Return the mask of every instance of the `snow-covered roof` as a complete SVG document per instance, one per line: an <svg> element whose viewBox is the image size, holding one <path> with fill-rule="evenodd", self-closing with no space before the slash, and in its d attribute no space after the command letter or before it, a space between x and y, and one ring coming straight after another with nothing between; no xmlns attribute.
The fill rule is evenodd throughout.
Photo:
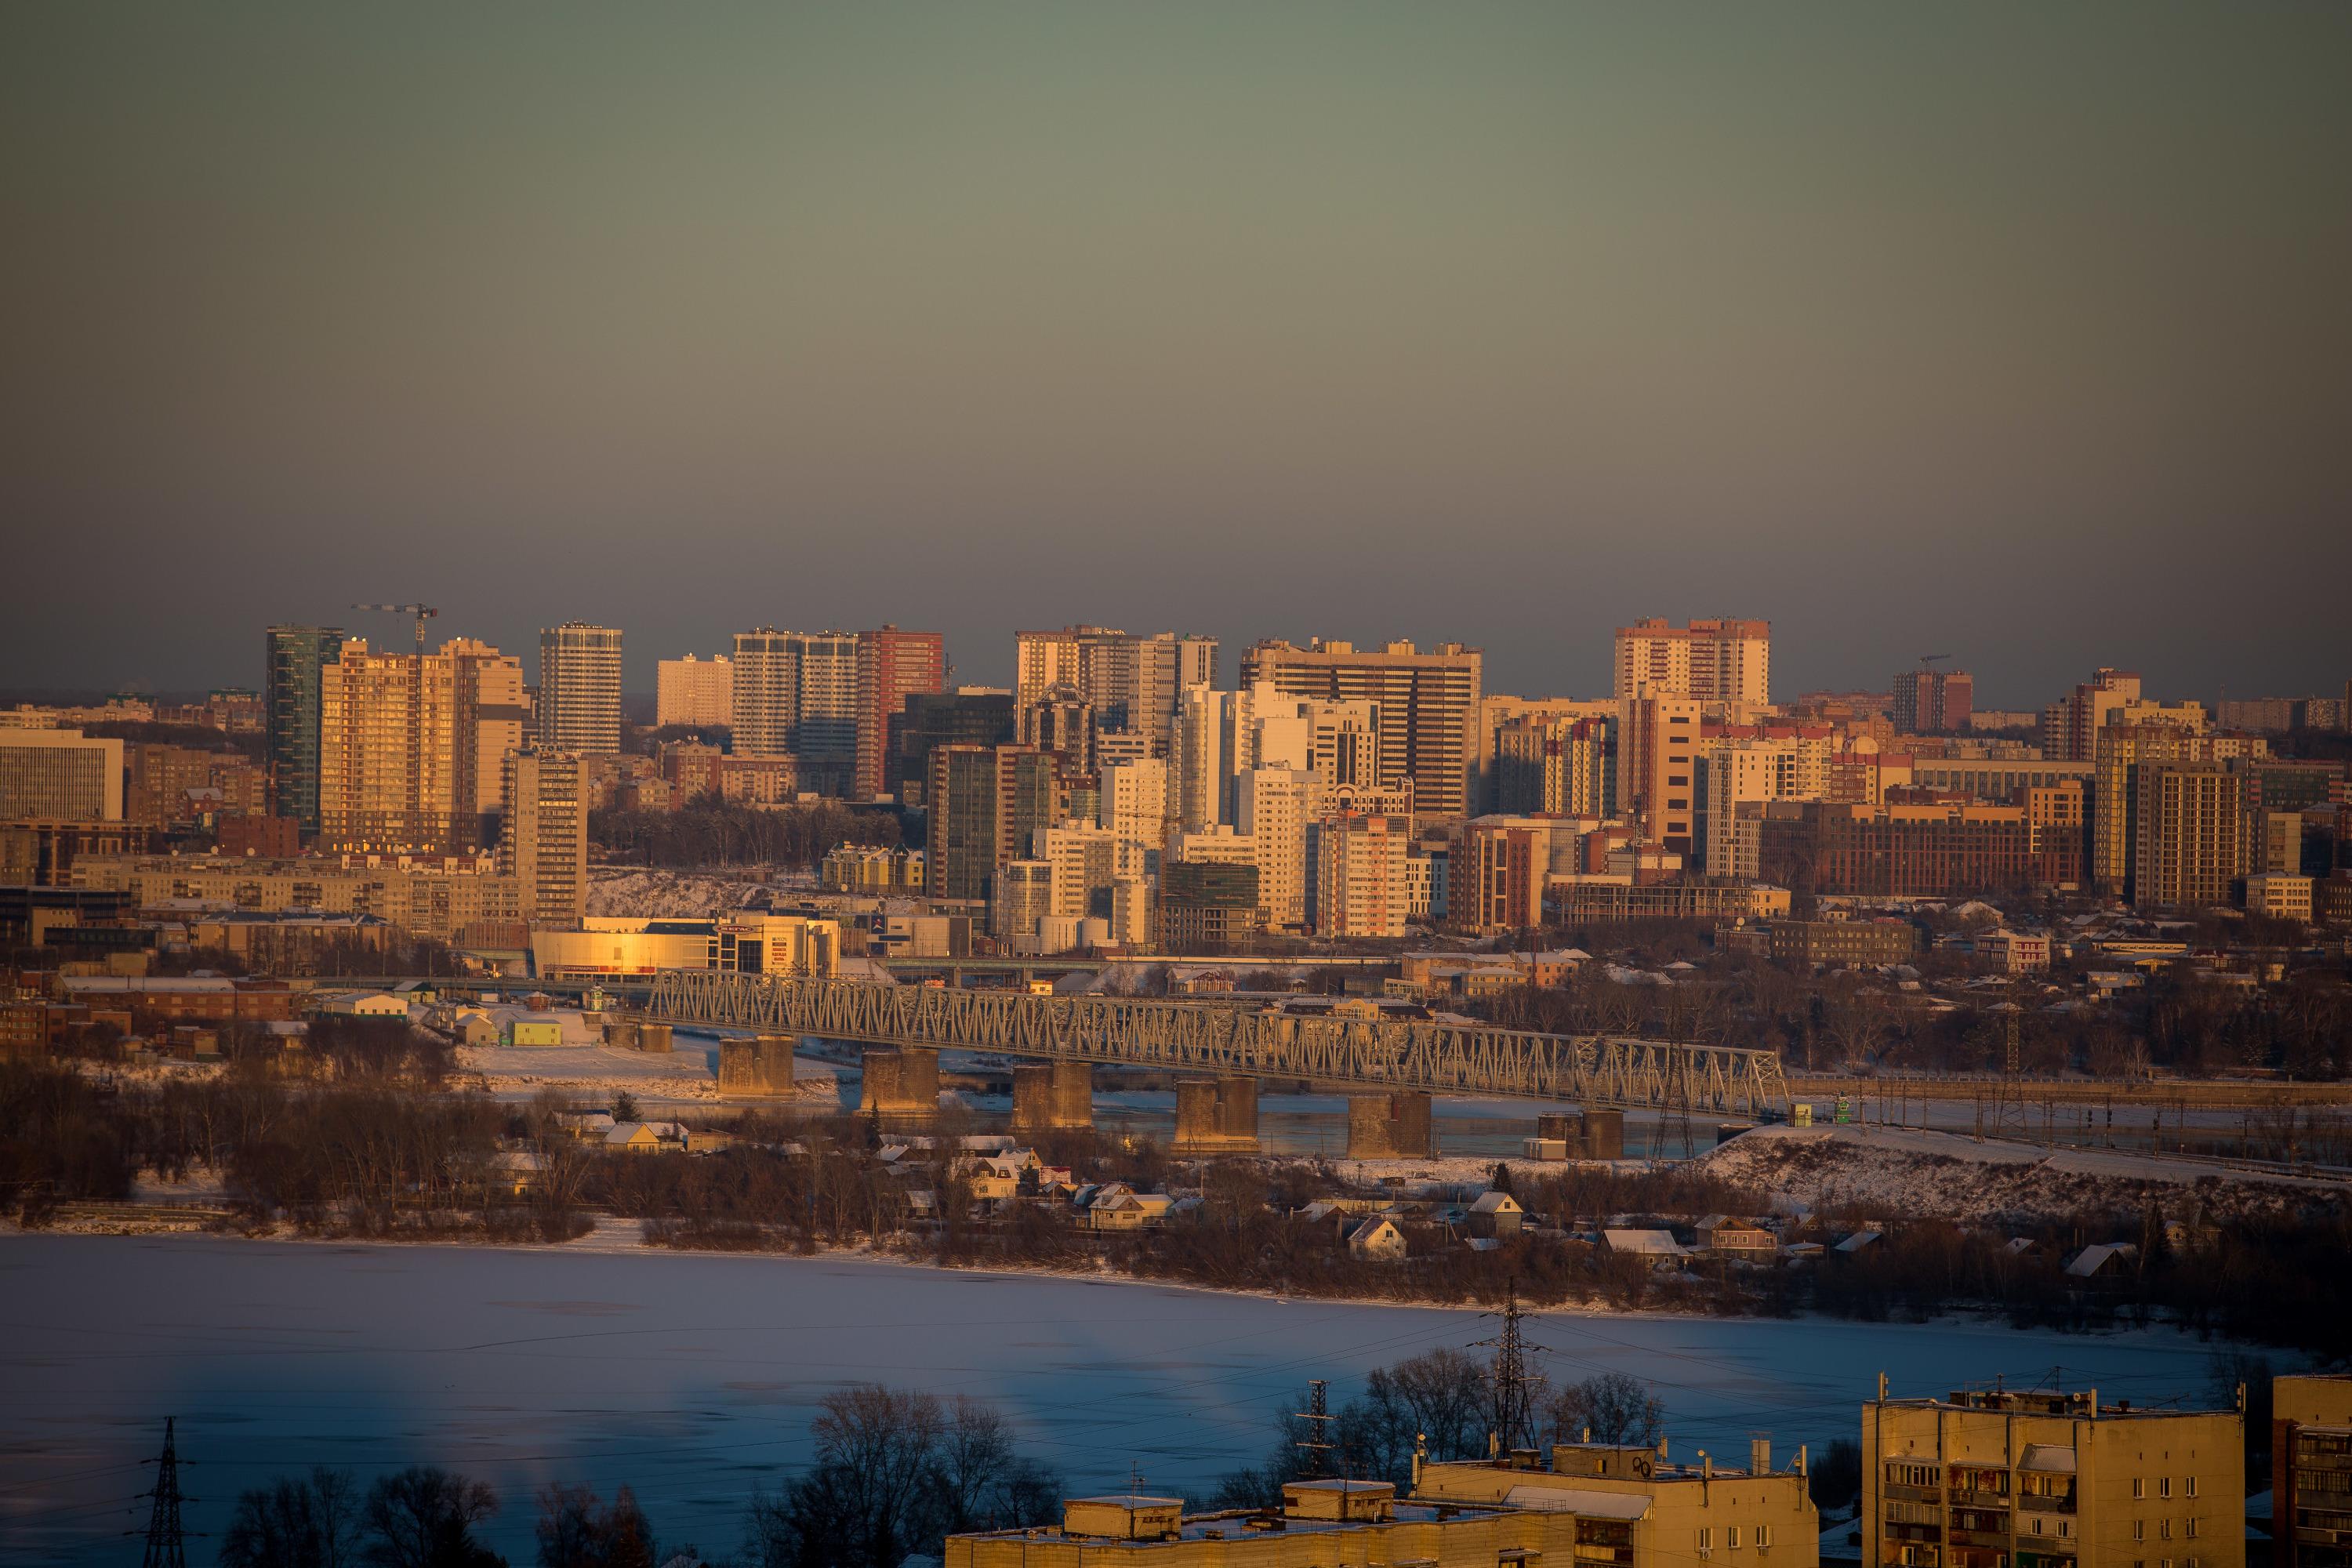
<svg viewBox="0 0 2352 1568"><path fill-rule="evenodd" d="M2118 1244L2096 1244L2086 1247L2067 1263L2065 1271L2072 1277L2089 1278L2100 1273L2110 1262L2127 1262L2137 1257L2138 1249L2135 1244L2122 1243Z"/></svg>
<svg viewBox="0 0 2352 1568"><path fill-rule="evenodd" d="M1680 1257L1685 1255L1683 1248L1668 1231L1654 1229L1628 1229L1610 1228L1603 1231L1603 1237L1612 1250L1650 1256Z"/></svg>
<svg viewBox="0 0 2352 1568"><path fill-rule="evenodd" d="M2021 1469L2050 1473L2074 1474L2077 1469L2077 1457L2074 1448L2057 1445L2027 1443L2019 1465Z"/></svg>
<svg viewBox="0 0 2352 1568"><path fill-rule="evenodd" d="M1488 1191L1481 1195L1470 1207L1470 1212L1476 1214L1523 1213L1523 1209L1509 1193L1498 1191Z"/></svg>

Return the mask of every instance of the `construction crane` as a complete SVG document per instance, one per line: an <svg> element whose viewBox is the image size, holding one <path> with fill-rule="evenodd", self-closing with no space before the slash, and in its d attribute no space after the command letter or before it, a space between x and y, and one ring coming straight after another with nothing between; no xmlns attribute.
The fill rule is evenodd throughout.
<svg viewBox="0 0 2352 1568"><path fill-rule="evenodd" d="M1939 653L1919 656L1919 661L1923 671L1927 671L1934 663L1949 659L1954 656Z"/></svg>
<svg viewBox="0 0 2352 1568"><path fill-rule="evenodd" d="M436 608L419 604L352 604L351 609L413 616L415 653L421 656L425 652L425 621L439 615Z"/></svg>

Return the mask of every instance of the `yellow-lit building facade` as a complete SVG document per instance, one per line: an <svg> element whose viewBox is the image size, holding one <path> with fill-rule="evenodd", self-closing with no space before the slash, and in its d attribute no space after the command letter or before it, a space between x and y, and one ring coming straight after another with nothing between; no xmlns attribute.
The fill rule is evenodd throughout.
<svg viewBox="0 0 2352 1568"><path fill-rule="evenodd" d="M1882 1394L1863 1407L1863 1563L1876 1568L2243 1568L2243 1417L2237 1410L2193 1412L2138 1410L2098 1403L2095 1390L2069 1393L1957 1392L1943 1399L1888 1399Z"/></svg>
<svg viewBox="0 0 2352 1568"><path fill-rule="evenodd" d="M2273 1380L2273 1562L2274 1568L2352 1568L2352 1375L2284 1376Z"/></svg>
<svg viewBox="0 0 2352 1568"><path fill-rule="evenodd" d="M1788 1468L1774 1470L1768 1441L1751 1442L1747 1468L1717 1465L1712 1456L1698 1455L1696 1463L1672 1463L1651 1447L1585 1443L1554 1445L1546 1462L1528 1450L1487 1462L1422 1463L1413 1492L1415 1501L1504 1507L1573 1521L1572 1531L1540 1560L1547 1564L1610 1564L1635 1568L1706 1562L1727 1568L1814 1568L1819 1561L1819 1527L1801 1448Z"/></svg>

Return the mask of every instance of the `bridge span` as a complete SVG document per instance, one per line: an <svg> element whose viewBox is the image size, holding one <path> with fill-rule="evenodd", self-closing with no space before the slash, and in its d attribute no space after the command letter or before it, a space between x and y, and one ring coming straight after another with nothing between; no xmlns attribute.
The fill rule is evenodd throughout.
<svg viewBox="0 0 2352 1568"><path fill-rule="evenodd" d="M1623 1037L1555 1036L1433 1021L1288 1014L1220 1001L1028 994L695 971L662 971L654 976L646 1015L670 1022L922 1050L956 1049L1057 1062L1129 1066L1221 1079L1307 1079L1379 1091L1523 1099L1600 1108L1755 1118L1785 1106L1787 1087L1777 1053Z"/></svg>

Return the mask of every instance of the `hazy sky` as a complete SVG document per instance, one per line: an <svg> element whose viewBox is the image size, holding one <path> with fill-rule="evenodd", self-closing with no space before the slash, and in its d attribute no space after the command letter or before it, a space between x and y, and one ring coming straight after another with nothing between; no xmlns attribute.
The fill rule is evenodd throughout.
<svg viewBox="0 0 2352 1568"><path fill-rule="evenodd" d="M2164 694L2331 689L2352 668L2352 6L1070 5L11 5L0 20L0 511L7 546L0 685L255 683L266 622L327 619L406 636L350 601L425 599L437 626L535 654L535 627L573 616L625 627L634 690L652 665L751 625L940 627L963 679L1007 679L1014 627L1083 621L1221 635L1223 675L1256 635L1459 637L1487 648L1494 689L1605 692L1610 627L1638 614L1759 616L1776 622L1776 689L1875 684L1923 651L1976 670L1980 704L2035 705L2100 661L2140 668Z"/></svg>

